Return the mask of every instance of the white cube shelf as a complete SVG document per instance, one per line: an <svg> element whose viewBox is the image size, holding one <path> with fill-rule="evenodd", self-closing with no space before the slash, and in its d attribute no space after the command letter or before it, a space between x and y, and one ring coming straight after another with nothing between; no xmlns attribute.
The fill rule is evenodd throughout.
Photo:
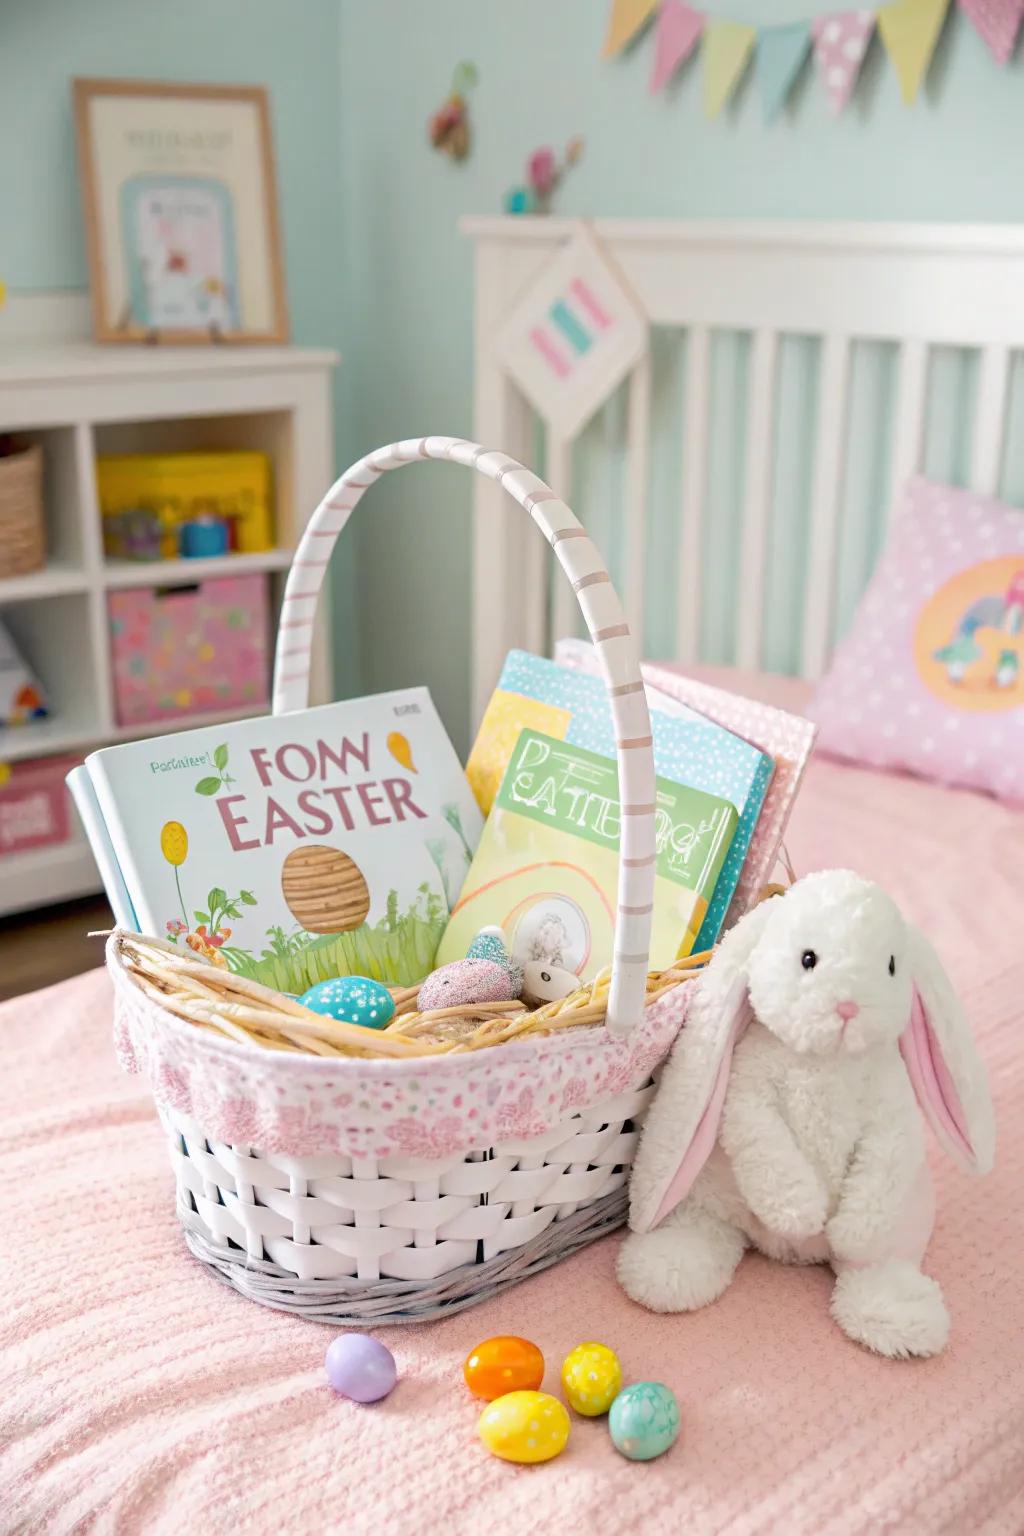
<svg viewBox="0 0 1024 1536"><path fill-rule="evenodd" d="M48 560L44 570L0 581L0 614L44 683L53 711L48 719L0 732L0 763L92 749L109 743L231 719L251 712L239 709L128 728L118 725L114 706L107 608L108 592L121 588L185 585L214 576L266 571L271 579L274 617L300 531L333 477L331 373L338 360L334 351L291 347L102 348L84 341L19 337L17 314L7 336L0 328L0 431L38 442L43 448ZM105 559L94 465L99 454L257 448L272 459L275 548L256 554L147 563ZM71 844L0 859L0 915L100 890L99 877L80 832ZM321 613L314 641L313 696L317 702L331 697L329 615Z"/></svg>

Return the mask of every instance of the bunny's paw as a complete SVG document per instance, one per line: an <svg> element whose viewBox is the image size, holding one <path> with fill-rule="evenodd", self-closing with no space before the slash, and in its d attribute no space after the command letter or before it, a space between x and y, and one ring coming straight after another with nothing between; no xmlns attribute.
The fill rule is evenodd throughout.
<svg viewBox="0 0 1024 1536"><path fill-rule="evenodd" d="M830 1308L833 1318L851 1339L889 1358L928 1357L941 1352L948 1340L949 1318L940 1288L936 1282L907 1261L891 1261L870 1267L843 1270L837 1277Z"/></svg>
<svg viewBox="0 0 1024 1536"><path fill-rule="evenodd" d="M618 1280L628 1296L650 1310L663 1313L695 1310L717 1299L729 1285L746 1245L739 1231L707 1213L680 1207L658 1228L651 1232L630 1234L621 1247L617 1267Z"/></svg>

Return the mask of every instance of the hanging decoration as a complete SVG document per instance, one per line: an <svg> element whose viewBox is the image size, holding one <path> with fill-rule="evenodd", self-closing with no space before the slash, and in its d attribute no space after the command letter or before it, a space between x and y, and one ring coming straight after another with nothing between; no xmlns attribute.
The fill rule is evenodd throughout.
<svg viewBox="0 0 1024 1536"><path fill-rule="evenodd" d="M464 60L454 70L449 94L441 106L430 118L428 128L430 141L434 148L449 155L454 161L461 161L468 155L471 143L467 95L478 80L476 65Z"/></svg>
<svg viewBox="0 0 1024 1536"><path fill-rule="evenodd" d="M914 103L928 72L952 0L896 0L871 8L844 9L784 24L754 26L717 14L706 14L684 0L612 0L604 48L606 57L620 53L653 20L654 59L649 89L656 94L664 89L682 64L702 45L704 107L708 116L714 119L737 90L752 57L765 121L774 121L787 101L810 53L833 115L840 115L851 98L876 28L897 78L903 102ZM1024 24L1024 0L957 0L957 5L980 35L999 65L1005 65L1012 56Z"/></svg>
<svg viewBox="0 0 1024 1536"><path fill-rule="evenodd" d="M573 137L566 146L562 163L558 162L554 149L546 146L533 151L527 162L525 183L513 186L504 195L504 211L510 214L546 214L550 212L552 198L569 171L578 163L584 144L582 137Z"/></svg>
<svg viewBox="0 0 1024 1536"><path fill-rule="evenodd" d="M1015 48L1024 18L1024 0L958 0L959 8L974 26L997 62L1002 66L1008 62Z"/></svg>

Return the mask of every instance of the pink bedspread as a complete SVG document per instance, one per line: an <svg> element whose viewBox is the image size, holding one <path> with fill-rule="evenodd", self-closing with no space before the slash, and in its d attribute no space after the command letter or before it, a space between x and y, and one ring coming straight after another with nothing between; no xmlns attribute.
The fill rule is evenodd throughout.
<svg viewBox="0 0 1024 1536"><path fill-rule="evenodd" d="M0 1170L4 1217L0 1392L0 1530L7 1532L381 1532L383 1536L614 1532L810 1536L883 1532L1019 1536L1024 1527L1024 941L1024 818L982 798L820 762L813 765L787 841L798 870L845 862L884 882L934 938L967 1002L993 1079L1000 1135L997 1172L976 1184L936 1159L941 1212L927 1267L942 1281L954 1322L949 1352L932 1362L886 1363L851 1345L828 1320L829 1274L746 1258L731 1290L710 1310L677 1319L655 1318L629 1303L614 1284L614 1237L483 1307L435 1325L386 1333L402 1378L387 1402L366 1409L331 1396L321 1368L329 1331L261 1309L222 1287L185 1252L172 1209L172 1180L145 1086L115 1069L110 1042L108 982L100 971L1 1007ZM659 1378L674 1387L683 1409L683 1439L661 1462L630 1465L613 1450L603 1421L575 1421L567 1453L551 1465L523 1470L490 1459L474 1435L478 1409L461 1384L460 1361L477 1340L500 1331L534 1337L550 1362L546 1385L556 1392L560 1357L584 1337L604 1339L619 1351L627 1378Z"/></svg>

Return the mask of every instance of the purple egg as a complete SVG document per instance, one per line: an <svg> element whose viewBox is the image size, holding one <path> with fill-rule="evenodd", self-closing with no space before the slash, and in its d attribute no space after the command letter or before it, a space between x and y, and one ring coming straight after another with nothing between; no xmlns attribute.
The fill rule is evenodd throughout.
<svg viewBox="0 0 1024 1536"><path fill-rule="evenodd" d="M371 1403L383 1398L394 1388L397 1378L396 1364L390 1351L376 1339L361 1333L348 1333L336 1337L327 1349L325 1361L326 1372L330 1385L338 1392L359 1403Z"/></svg>
<svg viewBox="0 0 1024 1536"><path fill-rule="evenodd" d="M483 1002L508 1000L515 996L514 981L507 969L489 959L464 959L455 961L436 970L423 982L418 995L418 1007L420 1011L452 1007L461 1007Z"/></svg>

